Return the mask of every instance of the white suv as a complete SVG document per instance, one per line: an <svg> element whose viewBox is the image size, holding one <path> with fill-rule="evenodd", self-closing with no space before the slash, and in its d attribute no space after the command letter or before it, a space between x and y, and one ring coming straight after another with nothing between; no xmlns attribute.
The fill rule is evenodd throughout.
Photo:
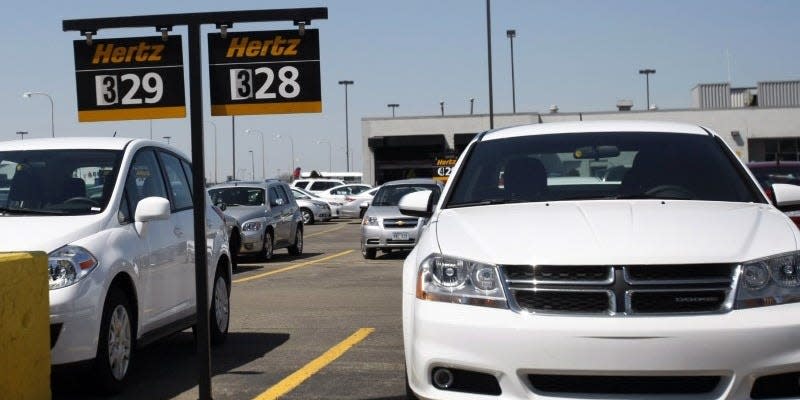
<svg viewBox="0 0 800 400"><path fill-rule="evenodd" d="M130 359L133 348L195 325L196 313L192 178L191 166L185 157L172 148L154 141L113 138L62 138L0 142L0 239L0 251L43 251L49 254L49 284L52 364L59 365L91 360L94 370L93 380L109 393L121 389L130 368ZM223 220L206 199L206 220L211 338L213 343L222 343L228 331L231 266Z"/></svg>
<svg viewBox="0 0 800 400"><path fill-rule="evenodd" d="M405 262L403 273L403 330L409 392L426 399L534 399L646 398L697 399L800 398L800 257L797 226L777 208L771 205L749 172L719 136L705 128L681 123L607 122L542 124L495 130L478 135L461 156L440 200L423 191L409 194L399 204L406 214L432 218ZM777 206L800 205L800 186L774 185Z"/></svg>

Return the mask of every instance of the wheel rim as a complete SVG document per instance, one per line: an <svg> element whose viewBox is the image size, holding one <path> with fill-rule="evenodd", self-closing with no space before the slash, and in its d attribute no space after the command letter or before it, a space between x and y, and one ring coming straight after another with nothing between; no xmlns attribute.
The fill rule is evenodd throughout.
<svg viewBox="0 0 800 400"><path fill-rule="evenodd" d="M126 375L130 360L131 344L131 325L127 310L123 305L119 304L114 309L109 323L108 342L108 359L111 371L115 379L122 380Z"/></svg>
<svg viewBox="0 0 800 400"><path fill-rule="evenodd" d="M215 312L216 322L220 332L225 332L228 323L229 315L229 301L227 289L227 285L224 279L218 276L215 285L214 296Z"/></svg>
<svg viewBox="0 0 800 400"><path fill-rule="evenodd" d="M308 224L311 221L312 217L311 212L306 210L303 210L302 213L302 219L304 224Z"/></svg>

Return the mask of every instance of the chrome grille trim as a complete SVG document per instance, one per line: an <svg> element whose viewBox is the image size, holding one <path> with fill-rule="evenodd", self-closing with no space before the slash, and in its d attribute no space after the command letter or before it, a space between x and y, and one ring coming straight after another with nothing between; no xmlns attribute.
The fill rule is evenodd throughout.
<svg viewBox="0 0 800 400"><path fill-rule="evenodd" d="M703 284L725 284L729 283L731 278L730 273L724 277L695 278L687 279L638 279L631 276L631 268L655 268L686 267L696 266L696 264L691 264L687 265L678 265L672 266L668 265L648 266L626 266L622 267L624 279L628 283L632 285L680 285Z"/></svg>
<svg viewBox="0 0 800 400"><path fill-rule="evenodd" d="M519 284L542 285L581 285L579 286L590 285L603 286L612 284L615 279L614 267L608 266L608 267L604 267L607 271L604 279L598 280L577 280L541 279L534 278L532 279L507 279L508 284ZM537 267L559 267L557 266L551 266L531 266L532 272L535 274ZM571 266L565 269L577 267L580 266ZM517 268L522 266L513 266Z"/></svg>

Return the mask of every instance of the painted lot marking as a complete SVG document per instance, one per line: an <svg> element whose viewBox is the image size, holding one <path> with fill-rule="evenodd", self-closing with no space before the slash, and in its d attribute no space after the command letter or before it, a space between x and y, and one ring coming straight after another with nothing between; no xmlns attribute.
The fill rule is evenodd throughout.
<svg viewBox="0 0 800 400"><path fill-rule="evenodd" d="M268 276L287 271L303 267L325 261L343 256L353 252L354 250L351 249L325 257L291 265L275 270L255 275L233 280L233 283L240 283L262 278Z"/></svg>
<svg viewBox="0 0 800 400"><path fill-rule="evenodd" d="M361 328L344 340L328 350L320 356L307 364L282 380L258 396L253 400L273 400L290 392L306 380L337 359L354 346L363 340L375 330L374 328Z"/></svg>

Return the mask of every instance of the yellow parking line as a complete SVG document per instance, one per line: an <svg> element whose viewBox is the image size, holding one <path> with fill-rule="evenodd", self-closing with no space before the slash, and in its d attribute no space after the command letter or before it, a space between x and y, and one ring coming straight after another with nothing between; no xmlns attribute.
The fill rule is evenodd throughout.
<svg viewBox="0 0 800 400"><path fill-rule="evenodd" d="M279 382L258 396L253 400L273 400L288 393L326 366L337 359L351 348L363 340L375 330L374 328L361 328L344 340L328 350L323 354Z"/></svg>
<svg viewBox="0 0 800 400"><path fill-rule="evenodd" d="M292 265L286 267L271 271L255 275L233 280L233 283L240 283L265 277L271 275L302 267L329 260L335 258L343 256L350 253L355 251L351 249L322 258L304 262Z"/></svg>
<svg viewBox="0 0 800 400"><path fill-rule="evenodd" d="M343 224L334 228L327 230L319 232L313 234L305 235L306 238L320 235L338 230L339 230L345 227L348 224Z"/></svg>

